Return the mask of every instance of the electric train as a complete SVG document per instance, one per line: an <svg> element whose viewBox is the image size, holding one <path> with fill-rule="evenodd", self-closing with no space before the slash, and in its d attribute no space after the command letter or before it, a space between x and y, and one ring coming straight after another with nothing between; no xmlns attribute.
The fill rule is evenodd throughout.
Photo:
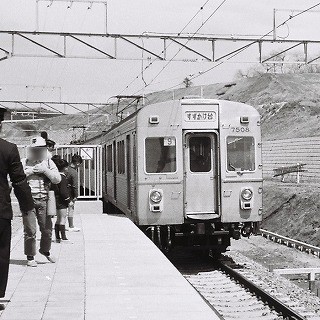
<svg viewBox="0 0 320 320"><path fill-rule="evenodd" d="M145 232L160 249L167 251L176 246L187 246L211 251L216 254L227 251L231 238L238 239L242 236L247 237L256 232L262 219L262 172L260 115L254 107L238 102L198 98L187 98L147 105L130 115L90 142L94 144L101 144L103 149L103 200L107 211L120 210Z"/></svg>

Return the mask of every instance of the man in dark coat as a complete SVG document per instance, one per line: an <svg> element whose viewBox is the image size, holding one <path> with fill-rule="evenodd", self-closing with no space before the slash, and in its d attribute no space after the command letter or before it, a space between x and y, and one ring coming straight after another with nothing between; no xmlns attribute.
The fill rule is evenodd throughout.
<svg viewBox="0 0 320 320"><path fill-rule="evenodd" d="M16 145L8 142L0 138L0 298L4 297L7 284L9 267L10 255L11 229L11 221L13 217L13 213L11 203L11 196L10 198L11 189L8 182L8 177L9 177L16 196L18 200L22 214L27 214L34 209L33 201L30 188L27 182L20 159L19 153ZM4 118L5 109L0 107L0 132L1 130L1 124ZM4 310L4 306L0 301L0 310Z"/></svg>

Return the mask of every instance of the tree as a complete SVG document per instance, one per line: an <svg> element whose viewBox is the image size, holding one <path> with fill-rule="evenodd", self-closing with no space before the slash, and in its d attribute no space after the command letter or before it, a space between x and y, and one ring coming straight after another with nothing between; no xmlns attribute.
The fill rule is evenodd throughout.
<svg viewBox="0 0 320 320"><path fill-rule="evenodd" d="M191 87L193 84L190 78L189 77L185 77L187 78L184 78L183 83L186 88Z"/></svg>
<svg viewBox="0 0 320 320"><path fill-rule="evenodd" d="M295 74L312 73L320 73L320 65L316 64L305 64L305 58L303 54L295 53L291 54L287 52L278 54L274 51L269 54L269 55L262 58L262 60L268 59L266 62L256 64L250 67L246 70L242 70L240 69L236 71L235 76L236 79L243 78L249 78L267 73L271 73L276 74L280 73L284 74L297 73ZM312 61L313 57L309 56L307 61ZM290 61L295 63L284 63ZM274 56L272 59L267 58ZM319 54L314 57L316 57L320 56Z"/></svg>
<svg viewBox="0 0 320 320"><path fill-rule="evenodd" d="M266 71L264 67L260 64L256 64L245 70L239 69L238 69L235 74L235 79L249 78L257 76L260 76L266 73Z"/></svg>

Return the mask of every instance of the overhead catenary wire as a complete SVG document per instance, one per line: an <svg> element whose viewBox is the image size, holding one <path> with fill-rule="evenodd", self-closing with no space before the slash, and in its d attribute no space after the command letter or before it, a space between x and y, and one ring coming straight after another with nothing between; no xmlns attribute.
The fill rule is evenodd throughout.
<svg viewBox="0 0 320 320"><path fill-rule="evenodd" d="M284 25L290 20L291 20L296 17L301 15L306 12L318 6L320 3L318 3L302 11L295 14L290 13L290 15L288 19L277 26L278 27L282 25ZM220 63L216 64L207 70L200 72L197 74L192 75L192 79L194 79L208 72L214 68L216 68L222 64L223 63L225 62L221 61L218 62ZM229 60L231 59L235 56L239 54L244 51L247 47L246 48L232 55L226 59L224 60ZM150 86L153 82L154 84L155 79L150 80L152 81L146 86ZM272 31L269 32L269 33L261 37L261 38L265 36L270 34ZM253 43L251 44L249 44L248 47L251 45L255 44ZM207 0L206 3L209 1L210 0ZM157 59L153 60L156 61L156 60ZM149 67L149 66L150 65L146 66ZM201 10L203 9L198 9Z"/></svg>
<svg viewBox="0 0 320 320"><path fill-rule="evenodd" d="M193 80L211 71L216 68L225 63L225 61L229 61L230 60L241 53L249 47L255 44L260 40L270 35L273 31L273 29L261 36L259 39L252 42L232 55L231 55L224 60L218 61L220 62L211 67L207 69L196 74L191 75L190 80ZM301 11L296 14L291 15L285 20L276 26L276 29L284 25L289 21L304 13L305 13L313 9L318 6L320 6L320 2L306 9ZM181 85L181 82L178 84L165 89L163 90L168 90L173 89Z"/></svg>
<svg viewBox="0 0 320 320"><path fill-rule="evenodd" d="M184 49L183 46L181 46L174 56L165 64L162 68L152 79L148 84L141 89L135 92L134 94L136 94L143 90L147 87L151 85L155 79L157 79L160 75L168 66L179 53ZM191 40L206 23L212 18L214 14L216 14L218 10L222 7L227 0L223 0L213 11L209 16L201 25L190 37L185 43L184 45L188 44Z"/></svg>
<svg viewBox="0 0 320 320"><path fill-rule="evenodd" d="M129 84L125 86L125 88L121 91L119 95L120 95L130 87L136 80L140 78L140 76L144 77L144 72L158 59L154 58L146 67L143 67L141 72L136 76L134 78ZM187 23L180 31L178 34L178 36L182 34L183 32L191 23L199 14L199 13L203 11L204 8L210 0L206 0L205 2L198 10L193 16ZM167 50L174 42L172 40L166 47ZM164 50L162 50L160 54L160 55L164 53ZM144 81L144 78L141 79Z"/></svg>

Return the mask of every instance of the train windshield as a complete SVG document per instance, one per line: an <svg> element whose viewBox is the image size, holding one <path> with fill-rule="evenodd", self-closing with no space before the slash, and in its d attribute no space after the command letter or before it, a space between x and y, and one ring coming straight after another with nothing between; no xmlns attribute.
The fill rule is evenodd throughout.
<svg viewBox="0 0 320 320"><path fill-rule="evenodd" d="M146 173L165 173L176 172L176 141L175 137L155 137L145 139L145 153Z"/></svg>
<svg viewBox="0 0 320 320"><path fill-rule="evenodd" d="M209 137L192 137L189 139L190 159L190 168L191 172L207 172L211 171L211 162L212 164L211 157L211 138Z"/></svg>
<svg viewBox="0 0 320 320"><path fill-rule="evenodd" d="M255 171L255 152L254 137L229 136L227 139L227 161L228 161L227 165L228 171Z"/></svg>

